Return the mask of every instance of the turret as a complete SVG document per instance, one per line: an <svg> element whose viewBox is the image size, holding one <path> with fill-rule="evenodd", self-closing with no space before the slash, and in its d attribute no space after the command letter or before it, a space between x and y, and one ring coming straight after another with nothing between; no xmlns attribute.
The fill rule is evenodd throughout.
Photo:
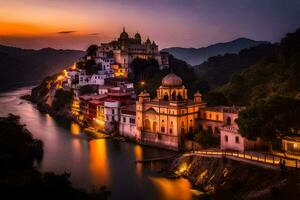
<svg viewBox="0 0 300 200"><path fill-rule="evenodd" d="M150 100L150 94L145 90L141 92L138 96L138 101L141 103L145 102L149 102Z"/></svg>
<svg viewBox="0 0 300 200"><path fill-rule="evenodd" d="M197 103L201 103L202 101L202 96L200 92L198 90L194 95L194 102Z"/></svg>

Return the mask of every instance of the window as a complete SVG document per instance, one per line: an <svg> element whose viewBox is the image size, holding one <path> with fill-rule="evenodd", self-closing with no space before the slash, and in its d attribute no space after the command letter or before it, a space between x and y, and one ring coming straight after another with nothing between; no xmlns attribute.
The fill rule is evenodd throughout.
<svg viewBox="0 0 300 200"><path fill-rule="evenodd" d="M112 114L115 114L114 109L112 109Z"/></svg>
<svg viewBox="0 0 300 200"><path fill-rule="evenodd" d="M123 118L123 122L125 123L126 122L126 118L124 116Z"/></svg>
<svg viewBox="0 0 300 200"><path fill-rule="evenodd" d="M216 117L217 121L219 118L219 116L217 114Z"/></svg>
<svg viewBox="0 0 300 200"><path fill-rule="evenodd" d="M231 118L229 117L227 117L227 125L231 125Z"/></svg>
<svg viewBox="0 0 300 200"><path fill-rule="evenodd" d="M112 116L112 121L115 121L114 116Z"/></svg>
<svg viewBox="0 0 300 200"><path fill-rule="evenodd" d="M236 136L235 141L237 143L239 143L239 138L240 137Z"/></svg>
<svg viewBox="0 0 300 200"><path fill-rule="evenodd" d="M163 132L165 132L165 128L163 127L161 127L161 132L165 133Z"/></svg>
<svg viewBox="0 0 300 200"><path fill-rule="evenodd" d="M229 136L225 135L225 142L228 142L228 137Z"/></svg>
<svg viewBox="0 0 300 200"><path fill-rule="evenodd" d="M172 129L170 129L170 134L172 134Z"/></svg>
<svg viewBox="0 0 300 200"><path fill-rule="evenodd" d="M150 122L147 118L146 120L145 118L144 125L145 130L150 130Z"/></svg>
<svg viewBox="0 0 300 200"><path fill-rule="evenodd" d="M184 134L185 133L185 129L183 128L181 128L181 134Z"/></svg>
<svg viewBox="0 0 300 200"><path fill-rule="evenodd" d="M134 118L130 118L130 122L131 124L135 124L135 119Z"/></svg>

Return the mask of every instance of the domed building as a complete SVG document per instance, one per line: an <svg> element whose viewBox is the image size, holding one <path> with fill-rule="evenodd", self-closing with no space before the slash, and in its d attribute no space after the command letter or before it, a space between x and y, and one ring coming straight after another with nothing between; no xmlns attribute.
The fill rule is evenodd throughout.
<svg viewBox="0 0 300 200"><path fill-rule="evenodd" d="M124 26L123 31L120 35L119 39L123 40L127 40L129 37L126 31L125 32L125 28Z"/></svg>
<svg viewBox="0 0 300 200"><path fill-rule="evenodd" d="M97 56L98 60L102 60L113 59L114 61L113 65L111 68L115 71L114 76L119 77L117 76L122 76L127 77L128 73L130 70L130 65L134 59L138 58L145 59L154 59L160 64L160 69L164 69L169 67L168 54L167 52L160 52L157 45L153 40L152 43L148 37L144 42L139 32L135 33L134 37L130 37L126 31L124 27L118 38L108 43L103 43L98 47Z"/></svg>
<svg viewBox="0 0 300 200"><path fill-rule="evenodd" d="M182 80L179 76L173 73L170 73L162 79L162 83L155 93L157 93L156 98L151 99L149 94L145 91L141 92L136 103L136 126L137 130L136 137L141 143L175 150L179 150L181 147L182 136L190 132L193 132L197 130L197 122L199 118L200 109L205 107L206 104L202 101L202 95L198 92L194 94L194 99L188 99L187 92Z"/></svg>

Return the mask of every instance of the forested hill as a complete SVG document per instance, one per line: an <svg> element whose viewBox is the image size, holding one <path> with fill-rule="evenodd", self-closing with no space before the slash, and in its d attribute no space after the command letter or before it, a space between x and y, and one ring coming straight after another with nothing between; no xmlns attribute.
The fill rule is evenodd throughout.
<svg viewBox="0 0 300 200"><path fill-rule="evenodd" d="M192 65L198 65L205 61L210 57L214 56L221 55L228 53L238 53L240 50L260 45L261 44L265 44L269 42L261 41L257 41L246 38L239 38L232 41L228 42L214 44L206 47L198 48L191 48L173 47L164 49L161 51L166 51L173 55L175 57L188 63Z"/></svg>
<svg viewBox="0 0 300 200"><path fill-rule="evenodd" d="M47 76L55 73L70 65L75 62L86 53L82 51L72 50L58 50L50 48L45 48L40 50L36 50L24 49L6 46L0 45L0 90L8 87L21 85L19 83L27 82L44 79Z"/></svg>
<svg viewBox="0 0 300 200"><path fill-rule="evenodd" d="M275 53L271 56L267 56L262 58L257 62L244 70L240 73L233 76L229 82L219 90L226 98L229 104L244 105L248 105L251 101L251 100L263 98L275 94L294 97L300 97L300 28L295 33L289 33L282 39L280 43L274 45Z"/></svg>
<svg viewBox="0 0 300 200"><path fill-rule="evenodd" d="M197 72L199 78L207 81L211 88L216 88L214 87L220 86L228 82L233 74L241 72L244 69L254 64L264 57L268 57L274 54L275 50L275 46L271 44L261 44L261 45L247 49L242 49L239 53L235 54L228 54L215 56L211 57L205 62L201 64L194 67Z"/></svg>

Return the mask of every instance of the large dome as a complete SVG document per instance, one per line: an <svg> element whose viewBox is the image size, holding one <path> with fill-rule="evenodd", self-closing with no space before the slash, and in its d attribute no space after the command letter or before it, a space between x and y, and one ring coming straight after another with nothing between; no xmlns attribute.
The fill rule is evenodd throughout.
<svg viewBox="0 0 300 200"><path fill-rule="evenodd" d="M172 87L177 86L181 86L182 84L182 79L180 77L173 73L171 73L169 74L162 79L162 85L165 86L174 86Z"/></svg>

